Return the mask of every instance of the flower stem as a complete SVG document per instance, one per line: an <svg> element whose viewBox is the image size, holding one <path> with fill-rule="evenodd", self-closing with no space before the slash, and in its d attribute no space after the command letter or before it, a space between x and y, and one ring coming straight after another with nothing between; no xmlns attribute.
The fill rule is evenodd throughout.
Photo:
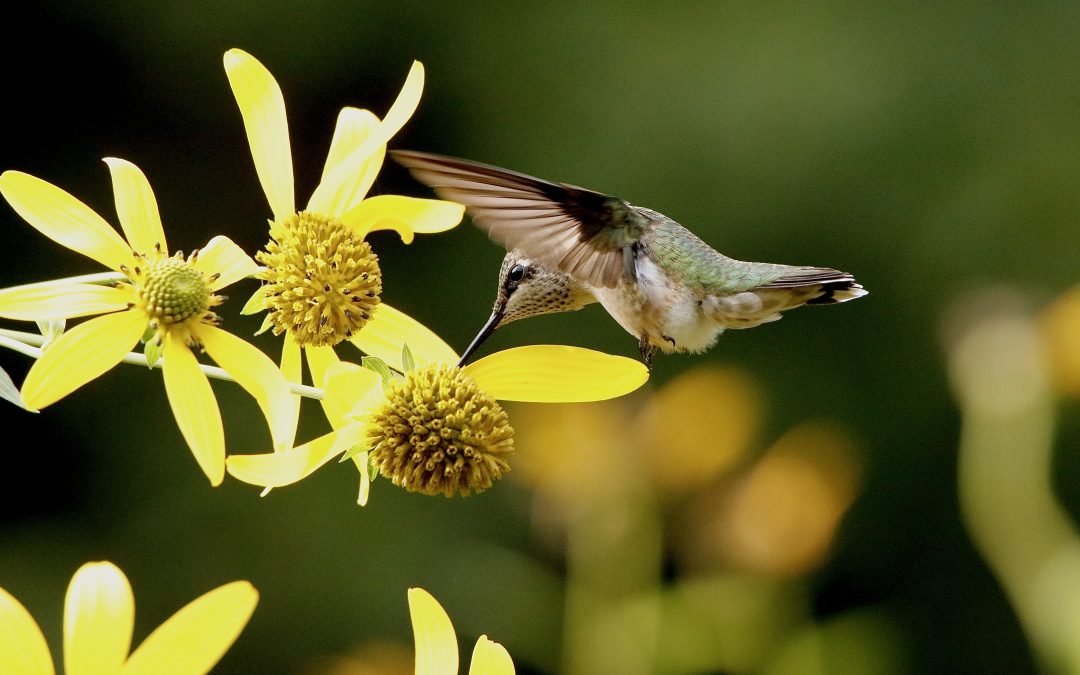
<svg viewBox="0 0 1080 675"><path fill-rule="evenodd" d="M0 347L4 347L36 359L41 357L43 353L41 347L45 341L44 336L33 333L4 329L0 329ZM289 382L292 393L309 398L321 400L325 394L322 389L306 385ZM235 382L234 378L220 367L199 364L199 368L206 375L211 378ZM145 355L138 353L129 353L122 358L121 362L147 367L148 363ZM162 363L160 359L151 367L160 368Z"/></svg>

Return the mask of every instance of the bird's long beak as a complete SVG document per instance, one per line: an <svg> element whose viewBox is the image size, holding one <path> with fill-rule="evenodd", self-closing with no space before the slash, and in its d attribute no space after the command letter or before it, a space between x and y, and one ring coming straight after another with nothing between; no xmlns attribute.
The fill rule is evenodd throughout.
<svg viewBox="0 0 1080 675"><path fill-rule="evenodd" d="M461 368L467 362L470 357L479 347L495 330L499 325L503 317L505 310L505 304L494 307L491 315L483 327L466 349L462 355L457 365Z"/></svg>

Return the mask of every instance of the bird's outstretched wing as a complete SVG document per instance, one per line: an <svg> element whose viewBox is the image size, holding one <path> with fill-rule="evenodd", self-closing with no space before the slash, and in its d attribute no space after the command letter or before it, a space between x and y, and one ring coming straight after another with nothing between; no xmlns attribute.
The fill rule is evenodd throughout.
<svg viewBox="0 0 1080 675"><path fill-rule="evenodd" d="M550 182L513 171L462 159L420 152L395 150L390 152L392 158L407 168L416 179L434 189L441 198L464 204L474 221L507 250L519 249L529 256L595 286L614 287L623 276L633 275L633 258L629 249L651 225L651 221L632 206L619 198L567 184Z"/></svg>

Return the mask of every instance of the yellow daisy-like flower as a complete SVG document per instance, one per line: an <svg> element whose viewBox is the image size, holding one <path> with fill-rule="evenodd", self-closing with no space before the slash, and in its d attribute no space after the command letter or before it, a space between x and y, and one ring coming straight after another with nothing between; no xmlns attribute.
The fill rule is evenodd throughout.
<svg viewBox="0 0 1080 675"><path fill-rule="evenodd" d="M452 624L446 612L431 594L420 588L412 588L407 591L416 652L415 661L415 675L457 675L459 662L457 638ZM504 647L482 635L475 645L469 669L469 675L512 675L516 672L512 659Z"/></svg>
<svg viewBox="0 0 1080 675"><path fill-rule="evenodd" d="M382 165L388 140L409 120L420 100L424 77L423 65L415 61L400 94L382 121L369 111L345 107L339 116L320 182L303 210L297 211L294 199L293 172L285 106L281 90L271 73L249 53L233 48L224 55L225 70L244 120L256 170L272 211L269 244L255 258L267 267L259 276L265 284L245 311L269 310L264 328L272 328L275 335L286 334L280 366L291 381L301 381L301 351L306 355L315 385L320 385L326 369L338 359L331 347L347 339L366 352L369 342L413 342L417 322L380 301L382 286L378 260L365 239L371 230L395 229L407 244L416 233L435 233L451 229L461 221L464 207L452 202L384 194L365 198Z"/></svg>
<svg viewBox="0 0 1080 675"><path fill-rule="evenodd" d="M207 593L185 606L149 635L129 657L134 624L134 601L130 584L121 570L108 561L83 565L73 577L65 599L63 648L65 670L69 675L90 674L155 675L161 673L200 675L209 671L235 641L247 623L258 601L258 593L248 581L232 582ZM0 673L7 675L53 675L56 671L44 636L29 612L10 594L0 587Z"/></svg>
<svg viewBox="0 0 1080 675"><path fill-rule="evenodd" d="M335 431L285 452L254 455L232 455L228 460L227 470L239 480L266 487L278 487L300 481L337 455L355 448L366 448L353 456L361 468L360 504L366 503L368 488L368 459L389 480L411 491L449 496L483 491L509 469L507 458L513 449L512 431L507 416L495 399L530 402L579 402L605 400L633 391L646 381L649 373L639 361L575 347L543 345L521 347L498 352L463 367L457 367L458 355L426 328L415 346L409 345L415 364L404 364L405 377L386 380L374 371L347 363L336 364L327 376L324 408ZM393 359L387 345L372 345L380 358Z"/></svg>
<svg viewBox="0 0 1080 675"><path fill-rule="evenodd" d="M114 367L150 330L161 349L163 373L167 396L181 432L211 483L218 486L224 477L225 459L224 436L219 408L207 378L199 368L192 347L203 349L256 399L269 425L276 449L290 446L296 429L288 383L273 361L253 346L217 327L218 318L211 309L223 301L215 292L257 271L256 263L228 238L219 236L187 257L169 254L154 194L143 172L131 162L107 157L123 239L101 216L67 192L39 178L13 170L0 174L0 193L29 224L49 238L127 276L113 287L63 282L26 286L0 291L0 316L16 320L41 321L98 315L55 338L29 372L20 393L29 409L40 409L60 399Z"/></svg>

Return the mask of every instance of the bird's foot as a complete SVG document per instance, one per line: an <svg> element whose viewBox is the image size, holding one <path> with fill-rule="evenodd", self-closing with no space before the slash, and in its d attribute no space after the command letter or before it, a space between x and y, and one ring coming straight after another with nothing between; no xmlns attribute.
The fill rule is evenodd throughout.
<svg viewBox="0 0 1080 675"><path fill-rule="evenodd" d="M652 360L657 348L653 345L651 343L647 334L643 334L639 339L639 348L642 359L648 370L652 370Z"/></svg>

